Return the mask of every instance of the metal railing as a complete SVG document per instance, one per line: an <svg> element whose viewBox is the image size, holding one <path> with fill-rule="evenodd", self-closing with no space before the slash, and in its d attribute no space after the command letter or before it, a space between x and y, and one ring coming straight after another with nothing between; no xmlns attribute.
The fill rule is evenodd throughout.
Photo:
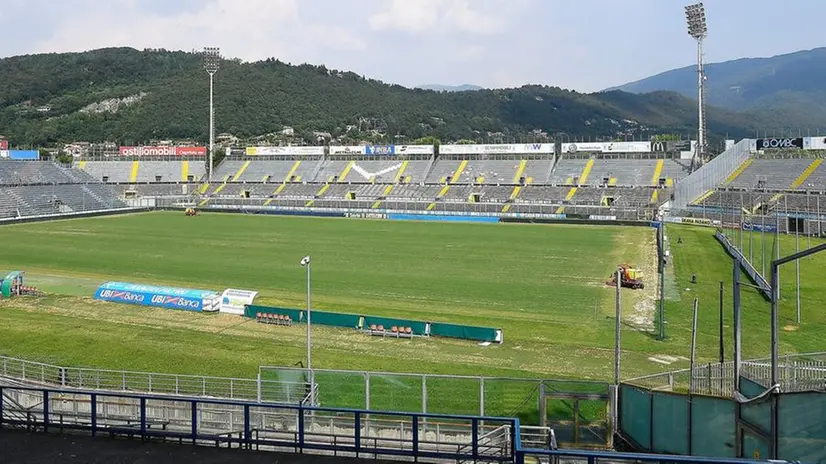
<svg viewBox="0 0 826 464"><path fill-rule="evenodd" d="M237 447L270 451L303 452L372 458L398 456L429 460L447 460L482 462L512 462L516 460L518 419L506 418L383 412L327 408L313 408L296 405L277 405L210 399L148 396L128 394L12 387L0 387L0 397L11 398L20 406L14 407L5 401L0 412L0 426L36 428L43 431L68 429L96 434L123 435L144 439L176 439L199 445ZM507 439L486 440L494 431L500 439L503 429L507 432ZM30 419L21 420L20 412L28 412Z"/></svg>
<svg viewBox="0 0 826 464"><path fill-rule="evenodd" d="M309 383L266 380L156 373L65 367L7 357L0 357L0 383L14 381L18 384L27 384L65 388L174 395L231 399L278 403L295 404L304 403L315 404L318 396L317 388L309 389Z"/></svg>
<svg viewBox="0 0 826 464"><path fill-rule="evenodd" d="M0 387L0 427L20 427L43 432L69 430L94 436L101 434L139 438L143 440L176 440L182 444L223 447L381 459L394 457L426 462L492 462L533 463L588 462L639 462L733 464L764 462L756 460L574 450L552 450L523 447L518 418L508 418L387 412L263 404L235 401L172 397L154 397L122 393L105 393L90 391L66 391L37 388Z"/></svg>
<svg viewBox="0 0 826 464"><path fill-rule="evenodd" d="M689 369L645 376L623 381L627 384L661 391L681 392L730 398L734 396L734 361L728 361L724 363L712 363L696 366L692 375ZM784 393L826 391L826 352L822 353L792 354L779 357L779 375L780 390ZM754 382L769 388L771 373L770 358L745 361L741 362L741 375Z"/></svg>
<svg viewBox="0 0 826 464"><path fill-rule="evenodd" d="M680 181L675 187L671 210L671 215L680 215L680 211L684 210L688 205L708 191L717 187L744 162L751 156L751 140L744 139Z"/></svg>

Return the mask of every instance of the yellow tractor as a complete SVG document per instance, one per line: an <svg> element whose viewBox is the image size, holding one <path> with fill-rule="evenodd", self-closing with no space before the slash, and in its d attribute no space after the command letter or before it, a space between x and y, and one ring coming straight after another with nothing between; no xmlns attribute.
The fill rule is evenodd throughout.
<svg viewBox="0 0 826 464"><path fill-rule="evenodd" d="M643 274L641 271L635 269L629 265L625 264L622 264L618 266L621 276L621 286L626 288L637 289L644 289L644 284L642 280ZM610 281L606 282L607 285L616 286L616 273L614 273Z"/></svg>

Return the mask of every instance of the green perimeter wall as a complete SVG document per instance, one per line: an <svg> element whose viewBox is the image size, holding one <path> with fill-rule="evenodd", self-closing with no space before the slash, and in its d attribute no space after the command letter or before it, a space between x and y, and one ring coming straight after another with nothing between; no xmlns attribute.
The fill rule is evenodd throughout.
<svg viewBox="0 0 826 464"><path fill-rule="evenodd" d="M371 316L366 316L313 310L311 314L311 323L316 324L341 328L362 329L368 328L372 325L383 326L388 332L392 326L401 327L410 327L414 335L428 335L469 340L495 342L499 329L441 323L429 323L420 321ZM251 305L246 305L244 315L249 318L255 318L257 313L276 314L288 316L295 322L305 322L305 311L297 309Z"/></svg>

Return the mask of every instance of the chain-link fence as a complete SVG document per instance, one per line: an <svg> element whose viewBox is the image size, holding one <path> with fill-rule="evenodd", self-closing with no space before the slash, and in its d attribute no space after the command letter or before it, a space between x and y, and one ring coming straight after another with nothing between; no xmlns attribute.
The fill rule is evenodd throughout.
<svg viewBox="0 0 826 464"><path fill-rule="evenodd" d="M262 380L279 380L299 376L313 379L318 389L318 404L325 407L357 408L384 411L420 412L446 414L481 415L501 417L519 417L524 423L538 425L545 421L540 416L542 396L563 393L577 394L608 393L607 384L601 382L479 377L336 370L314 370L310 373L303 368L261 367L259 373ZM572 415L574 411L568 410L564 414Z"/></svg>

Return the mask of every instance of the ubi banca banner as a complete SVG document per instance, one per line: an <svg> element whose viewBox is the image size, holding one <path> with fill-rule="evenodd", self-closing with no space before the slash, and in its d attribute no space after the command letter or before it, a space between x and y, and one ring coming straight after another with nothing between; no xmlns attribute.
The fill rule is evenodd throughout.
<svg viewBox="0 0 826 464"><path fill-rule="evenodd" d="M207 152L206 147L174 146L141 146L137 147L131 146L120 146L120 156L205 156Z"/></svg>

